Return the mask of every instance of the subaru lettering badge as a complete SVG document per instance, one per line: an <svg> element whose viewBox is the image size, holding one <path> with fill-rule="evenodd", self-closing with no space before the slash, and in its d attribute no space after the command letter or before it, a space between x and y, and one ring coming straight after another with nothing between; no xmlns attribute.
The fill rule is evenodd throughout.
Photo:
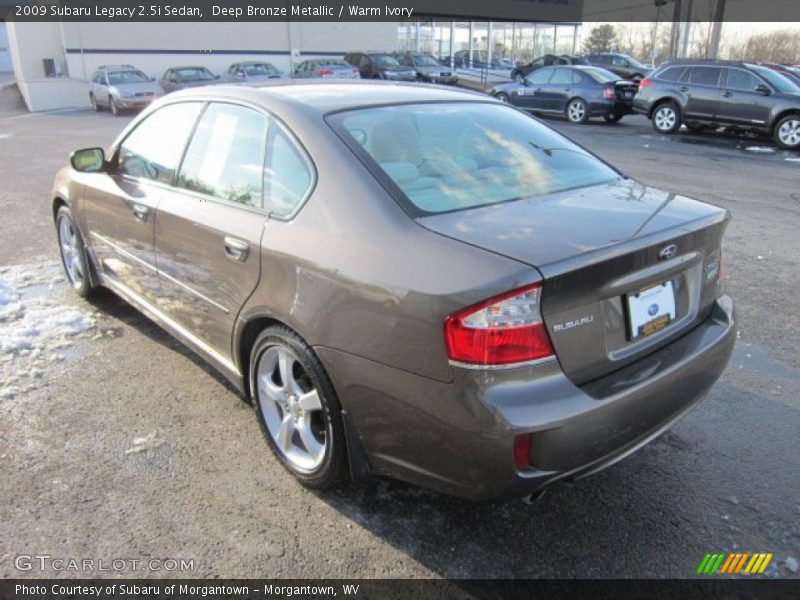
<svg viewBox="0 0 800 600"><path fill-rule="evenodd" d="M670 244L662 249L659 254L659 259L664 260L669 259L673 257L677 254L677 246L674 244Z"/></svg>
<svg viewBox="0 0 800 600"><path fill-rule="evenodd" d="M657 303L653 303L648 309L648 313L650 316L654 316L658 313L659 306Z"/></svg>

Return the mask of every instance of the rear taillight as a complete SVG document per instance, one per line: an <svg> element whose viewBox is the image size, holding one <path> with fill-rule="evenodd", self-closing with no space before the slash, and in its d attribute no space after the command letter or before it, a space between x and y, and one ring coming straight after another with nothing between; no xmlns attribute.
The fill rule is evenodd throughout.
<svg viewBox="0 0 800 600"><path fill-rule="evenodd" d="M648 79L642 79L639 83L639 87L640 89L643 88L650 86L652 82Z"/></svg>
<svg viewBox="0 0 800 600"><path fill-rule="evenodd" d="M332 70L327 69L323 69L319 71L319 75L322 77L330 77L334 75L334 71Z"/></svg>
<svg viewBox="0 0 800 600"><path fill-rule="evenodd" d="M448 317L445 322L445 337L448 354L451 360L477 365L502 365L544 358L554 354L540 311L541 284L535 284L493 298L467 308Z"/></svg>
<svg viewBox="0 0 800 600"><path fill-rule="evenodd" d="M603 89L603 97L607 99L615 99L616 97L615 89L612 87L607 87Z"/></svg>

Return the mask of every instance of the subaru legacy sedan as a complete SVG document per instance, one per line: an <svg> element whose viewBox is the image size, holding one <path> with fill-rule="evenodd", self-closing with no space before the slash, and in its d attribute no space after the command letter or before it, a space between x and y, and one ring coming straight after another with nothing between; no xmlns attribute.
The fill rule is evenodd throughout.
<svg viewBox="0 0 800 600"><path fill-rule="evenodd" d="M350 477L389 476L457 496L483 500L524 497L559 479L575 479L611 465L664 432L702 398L726 367L736 337L733 304L720 290L721 240L730 215L723 209L634 181L528 114L489 97L465 91L388 82L292 82L259 87L215 86L177 92L150 105L109 147L78 150L54 181L52 207L64 268L75 291L85 297L102 285L136 306L221 371L251 401L275 458L306 486L327 489Z"/></svg>

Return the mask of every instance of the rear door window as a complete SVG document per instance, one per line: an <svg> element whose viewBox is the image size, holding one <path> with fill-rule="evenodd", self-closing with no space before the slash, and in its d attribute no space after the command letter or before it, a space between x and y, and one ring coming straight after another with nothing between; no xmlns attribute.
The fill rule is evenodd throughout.
<svg viewBox="0 0 800 600"><path fill-rule="evenodd" d="M549 83L553 85L567 85L572 83L572 75L569 69L557 68L554 73Z"/></svg>
<svg viewBox="0 0 800 600"><path fill-rule="evenodd" d="M265 207L271 214L281 217L287 217L296 211L307 195L312 186L314 175L308 159L305 154L281 127L273 123L270 130L264 172L264 185Z"/></svg>
<svg viewBox="0 0 800 600"><path fill-rule="evenodd" d="M659 74L657 78L664 81L675 82L680 81L683 74L685 70L685 67L671 67L666 69Z"/></svg>
<svg viewBox="0 0 800 600"><path fill-rule="evenodd" d="M690 83L695 84L711 86L715 86L718 85L721 69L717 67L698 66L690 68Z"/></svg>
<svg viewBox="0 0 800 600"><path fill-rule="evenodd" d="M203 114L186 152L177 183L182 188L253 208L262 208L263 170L268 122L268 117L259 111L238 105L219 103L211 103Z"/></svg>

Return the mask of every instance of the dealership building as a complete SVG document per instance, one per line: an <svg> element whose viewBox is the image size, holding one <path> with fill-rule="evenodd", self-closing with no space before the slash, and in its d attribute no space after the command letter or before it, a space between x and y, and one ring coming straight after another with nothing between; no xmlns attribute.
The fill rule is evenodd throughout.
<svg viewBox="0 0 800 600"><path fill-rule="evenodd" d="M461 21L417 20L399 22L139 22L0 22L0 39L5 39L7 56L20 92L30 111L88 106L88 82L98 65L131 64L151 77L159 78L168 67L200 64L221 75L233 62L261 59L288 73L301 61L317 57L340 57L349 51L416 51L430 54L458 67L463 78L507 77L512 65L546 53L575 53L579 23Z"/></svg>

